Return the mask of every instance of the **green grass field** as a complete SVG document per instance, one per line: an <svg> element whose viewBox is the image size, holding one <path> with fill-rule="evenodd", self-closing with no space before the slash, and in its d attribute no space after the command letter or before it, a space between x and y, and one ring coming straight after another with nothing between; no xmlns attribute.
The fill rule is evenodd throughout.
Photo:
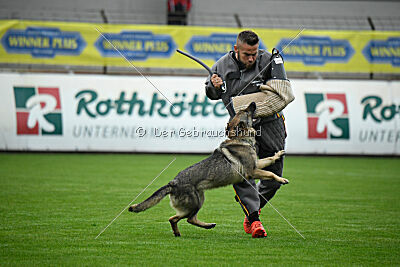
<svg viewBox="0 0 400 267"><path fill-rule="evenodd" d="M234 200L234 194L231 186L206 192L206 201L198 216L200 220L218 223L214 229L208 230L195 227L182 220L179 224L182 237L174 238L167 218L174 214L167 198L150 210L139 214L125 212L95 241L96 236L173 159L175 155L59 154L2 153L0 159L0 265L92 265L193 266L248 265L252 266L281 265L400 265L400 158L305 157L286 156L284 176L290 179L291 183L281 188L271 203L306 237L305 241L268 205L262 210L261 218L269 234L267 239L253 239L242 230L243 215L240 207ZM137 199L143 200L174 177L180 170L204 158L204 156L178 155L175 162Z"/></svg>

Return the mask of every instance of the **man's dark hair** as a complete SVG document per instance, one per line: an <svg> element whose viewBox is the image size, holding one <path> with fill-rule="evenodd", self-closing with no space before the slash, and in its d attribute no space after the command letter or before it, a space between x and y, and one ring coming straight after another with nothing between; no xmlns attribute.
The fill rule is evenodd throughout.
<svg viewBox="0 0 400 267"><path fill-rule="evenodd" d="M259 38L258 38L257 34L252 31L250 31L246 30L248 31L243 31L238 34L237 40L243 43L246 43L251 46L255 45L259 42Z"/></svg>

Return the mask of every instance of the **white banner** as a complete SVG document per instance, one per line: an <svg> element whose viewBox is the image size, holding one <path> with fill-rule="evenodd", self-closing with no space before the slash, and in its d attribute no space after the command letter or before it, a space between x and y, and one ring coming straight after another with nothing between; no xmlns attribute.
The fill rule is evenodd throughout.
<svg viewBox="0 0 400 267"><path fill-rule="evenodd" d="M209 152L224 139L224 128L228 118L227 113L222 102L209 101L204 92L204 79L181 77L148 77L157 88L141 77L104 76L90 75L33 75L1 74L0 78L1 106L1 123L2 137L0 143L0 148L6 150L52 150L75 151L110 151L155 152Z"/></svg>
<svg viewBox="0 0 400 267"><path fill-rule="evenodd" d="M339 80L317 81L312 80L308 81L294 80L292 84L295 91L296 100L286 108L286 113L288 132L287 149L291 153L324 154L400 155L400 82L374 81L349 81Z"/></svg>
<svg viewBox="0 0 400 267"><path fill-rule="evenodd" d="M225 139L224 129L229 117L221 101L211 101L205 96L204 87L205 78L181 77L148 77L155 87L141 77L90 75L12 74L0 74L0 101L1 123L0 150L64 151L176 152L207 153L218 147L219 143ZM287 153L322 154L333 154L400 155L400 82L373 81L313 80L292 80L292 85L297 99L284 110L288 134Z"/></svg>

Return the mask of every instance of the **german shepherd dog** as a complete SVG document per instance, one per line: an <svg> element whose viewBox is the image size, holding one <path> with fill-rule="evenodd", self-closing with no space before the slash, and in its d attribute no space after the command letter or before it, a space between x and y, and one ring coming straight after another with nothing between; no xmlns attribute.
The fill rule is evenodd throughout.
<svg viewBox="0 0 400 267"><path fill-rule="evenodd" d="M184 218L188 218L187 222L196 226L208 229L215 227L216 223L205 223L197 219L197 214L202 206L205 199L204 192L206 190L242 182L246 179L259 179L263 180L274 179L282 184L290 183L287 179L278 176L271 172L261 169L272 164L282 156L284 155L284 151L277 152L274 156L262 159L257 159L255 144L255 137L256 131L252 128L253 116L257 105L253 102L244 110L238 112L228 124L226 129L228 138L215 150L211 156L193 165L182 171L171 181L166 185L160 188L147 199L139 204L135 204L129 207L129 211L134 212L141 212L150 208L157 204L168 194L170 195L170 204L176 210L176 214L169 219L174 235L178 237L180 234L177 223Z"/></svg>

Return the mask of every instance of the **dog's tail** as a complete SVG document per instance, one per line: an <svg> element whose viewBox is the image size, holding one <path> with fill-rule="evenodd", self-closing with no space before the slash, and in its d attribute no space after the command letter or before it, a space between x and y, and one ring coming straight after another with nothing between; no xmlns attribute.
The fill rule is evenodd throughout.
<svg viewBox="0 0 400 267"><path fill-rule="evenodd" d="M138 204L135 204L129 207L129 211L138 213L146 210L154 206L160 202L167 194L171 193L172 188L170 184L167 184L159 189L155 192L148 198L144 201Z"/></svg>

